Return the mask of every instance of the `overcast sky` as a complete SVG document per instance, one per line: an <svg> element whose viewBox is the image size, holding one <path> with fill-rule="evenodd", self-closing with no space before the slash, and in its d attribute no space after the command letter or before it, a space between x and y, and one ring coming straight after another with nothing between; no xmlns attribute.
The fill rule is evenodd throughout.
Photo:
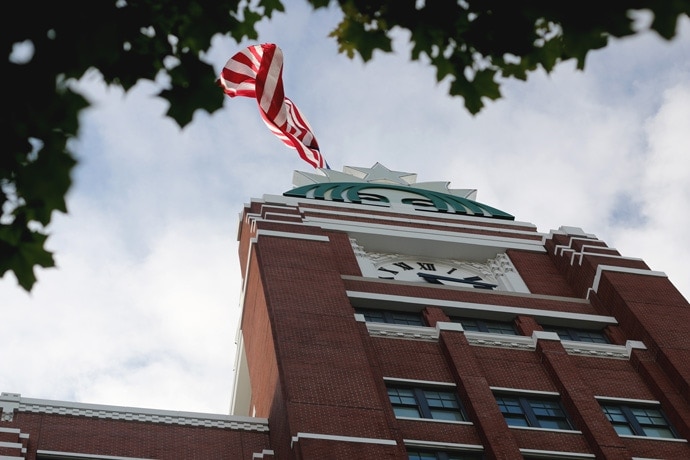
<svg viewBox="0 0 690 460"><path fill-rule="evenodd" d="M56 214L47 246L54 251L58 268L38 271L38 283L30 295L18 288L12 274L0 279L2 342L0 349L0 391L20 393L25 397L203 412L228 413L231 398L240 285L236 239L239 213L250 199L289 191L294 170L314 171L270 133L261 120L254 99L226 97L224 108L212 115L199 112L184 132L163 116L168 106L152 96L159 88L142 83L124 97L121 91L105 88L95 73L80 83L95 105L83 117L81 134L75 146L80 161L68 199L69 215ZM418 181L450 180L452 188L478 188L477 200L515 215L517 221L532 222L543 234L565 225L580 227L630 257L643 258L652 269L665 272L686 297L690 299L690 281L685 264L690 257L687 233L690 223L690 20L682 20L679 37L669 43L651 34L621 41L590 55L584 72L576 71L572 63L561 64L552 75L533 74L527 82L507 82L503 87L504 99L491 103L476 117L467 114L461 99L448 96L446 83L437 84L433 68L410 60L406 41L396 42L395 54L379 54L368 64L337 54L337 44L327 36L340 19L334 11L311 12L304 2L288 2L287 12L260 26L260 41L239 43L219 38L207 58L220 71L228 58L250 44L273 42L283 49L285 91L310 121L329 166L341 172L343 166L371 167L377 161L394 170L418 173Z"/></svg>

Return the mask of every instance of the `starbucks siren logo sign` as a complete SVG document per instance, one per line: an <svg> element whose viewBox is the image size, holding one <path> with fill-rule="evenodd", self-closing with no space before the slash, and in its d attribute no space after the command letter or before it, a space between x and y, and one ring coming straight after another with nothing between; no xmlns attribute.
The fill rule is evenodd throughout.
<svg viewBox="0 0 690 460"><path fill-rule="evenodd" d="M492 207L472 200L476 195L476 190L468 189L448 189L448 182L433 182L415 183L416 174L392 171L377 162L372 168L343 167L343 173L323 168L318 169L322 174L316 174L296 171L293 181L296 188L284 193L283 196L302 198L383 206L402 205L412 206L415 210L458 214L508 220L514 220L514 216Z"/></svg>

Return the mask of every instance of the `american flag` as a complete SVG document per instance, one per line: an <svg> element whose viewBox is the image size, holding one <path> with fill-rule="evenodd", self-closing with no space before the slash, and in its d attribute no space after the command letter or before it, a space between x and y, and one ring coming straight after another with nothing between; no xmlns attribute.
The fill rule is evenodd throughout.
<svg viewBox="0 0 690 460"><path fill-rule="evenodd" d="M217 82L229 97L242 96L256 98L261 116L270 130L288 146L295 149L301 158L316 168L329 168L321 153L316 139L308 122L293 102L285 96L282 79L283 59L282 51L274 44L263 44L248 47L230 58L225 65Z"/></svg>

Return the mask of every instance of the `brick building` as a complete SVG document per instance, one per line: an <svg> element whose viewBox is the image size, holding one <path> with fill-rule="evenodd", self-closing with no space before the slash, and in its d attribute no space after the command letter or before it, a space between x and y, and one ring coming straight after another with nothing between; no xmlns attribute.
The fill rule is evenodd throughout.
<svg viewBox="0 0 690 460"><path fill-rule="evenodd" d="M642 260L625 256L580 228L564 227L546 234L502 211L475 201L474 190L451 190L446 183L415 183L416 175L391 171L377 163L371 168L345 168L343 172L295 173L295 189L279 196L267 195L246 205L238 228L239 253L244 280L235 387L231 415L196 414L29 399L5 392L0 399L0 460L17 459L257 459L690 459L690 306L662 272L651 271Z"/></svg>

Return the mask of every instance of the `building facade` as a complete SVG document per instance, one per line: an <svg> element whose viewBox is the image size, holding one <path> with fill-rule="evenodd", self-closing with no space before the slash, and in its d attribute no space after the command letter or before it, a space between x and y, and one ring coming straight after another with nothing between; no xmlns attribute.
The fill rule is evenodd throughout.
<svg viewBox="0 0 690 460"><path fill-rule="evenodd" d="M416 175L392 171L377 163L371 168L344 168L343 172L295 173L294 190L253 200L243 209L238 234L243 290L235 382L231 415L188 414L32 400L5 393L0 400L0 458L108 458L445 459L690 459L690 305L663 273L652 271L642 260L621 255L591 234L570 226L545 234L499 209L477 202L475 190L451 190L445 182L416 183Z"/></svg>

